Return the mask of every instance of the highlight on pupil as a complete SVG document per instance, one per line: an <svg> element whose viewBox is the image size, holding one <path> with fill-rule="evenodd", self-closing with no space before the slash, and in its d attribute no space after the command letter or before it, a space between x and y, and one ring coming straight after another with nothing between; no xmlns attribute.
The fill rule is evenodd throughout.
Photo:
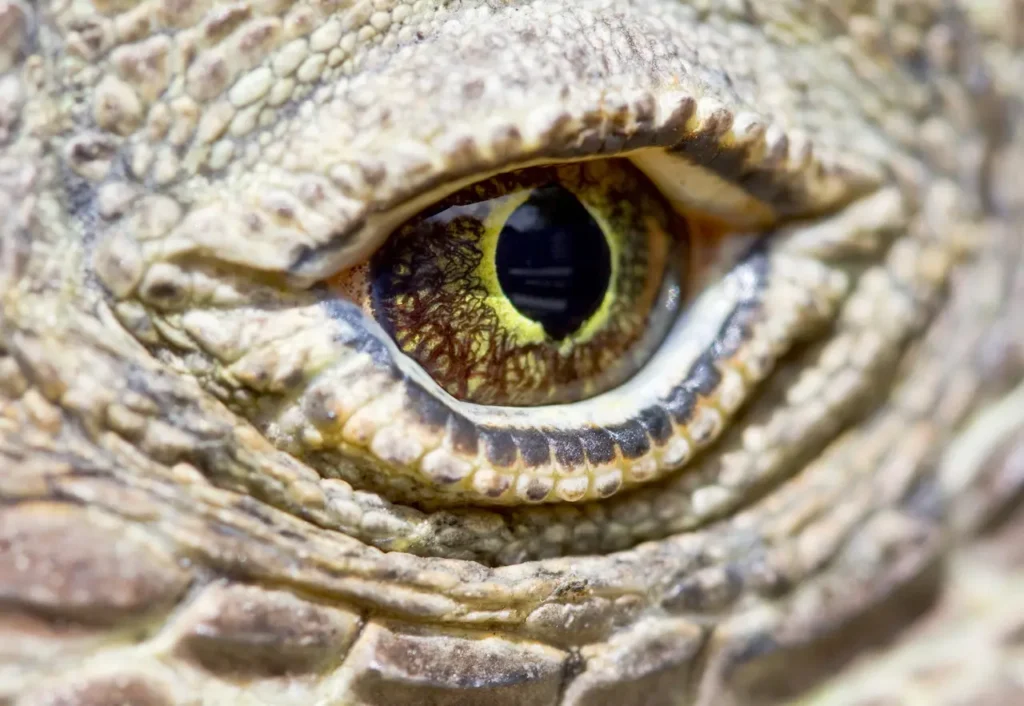
<svg viewBox="0 0 1024 706"><path fill-rule="evenodd" d="M498 237L495 265L501 289L520 313L541 325L548 336L557 341L576 331L600 307L611 278L611 253L601 228L573 194L557 183L537 188L507 219Z"/></svg>
<svg viewBox="0 0 1024 706"><path fill-rule="evenodd" d="M630 378L651 355L677 314L689 236L687 222L671 210L653 184L627 160L609 159L513 171L473 184L450 196L396 230L370 260L367 276L370 311L407 357L419 365L443 390L460 400L487 405L526 406L574 402L610 389Z"/></svg>

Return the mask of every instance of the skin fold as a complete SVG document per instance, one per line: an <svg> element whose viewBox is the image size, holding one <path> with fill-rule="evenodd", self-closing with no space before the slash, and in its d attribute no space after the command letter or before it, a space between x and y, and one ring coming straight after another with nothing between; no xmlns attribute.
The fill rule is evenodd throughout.
<svg viewBox="0 0 1024 706"><path fill-rule="evenodd" d="M533 1L269 0L0 0L0 705L371 704L503 705L1024 704L1024 222L1024 6L1015 0ZM405 222L470 185L515 171L587 160L596 175L628 159L688 228L685 312L633 377L592 398L538 406L473 405L444 393L364 307L367 263Z"/></svg>

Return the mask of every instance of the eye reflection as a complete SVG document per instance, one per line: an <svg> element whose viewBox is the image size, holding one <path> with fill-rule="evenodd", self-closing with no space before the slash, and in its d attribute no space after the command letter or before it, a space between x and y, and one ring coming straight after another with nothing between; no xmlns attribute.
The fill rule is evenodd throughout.
<svg viewBox="0 0 1024 706"><path fill-rule="evenodd" d="M534 189L529 198L510 215L499 234L496 255L496 269L501 289L520 313L541 325L551 339L559 341L577 330L599 307L608 290L611 274L611 254L602 229L573 194L556 183Z"/></svg>
<svg viewBox="0 0 1024 706"><path fill-rule="evenodd" d="M550 167L537 167L504 174L463 189L397 230L371 260L368 274L372 313L403 351L453 397L480 404L522 406L567 402L587 398L625 382L651 355L676 314L687 251L687 227L640 172L623 160L603 160Z"/></svg>

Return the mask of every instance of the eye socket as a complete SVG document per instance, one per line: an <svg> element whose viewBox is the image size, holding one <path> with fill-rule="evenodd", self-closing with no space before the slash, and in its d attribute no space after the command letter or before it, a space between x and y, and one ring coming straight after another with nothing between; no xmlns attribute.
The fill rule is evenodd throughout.
<svg viewBox="0 0 1024 706"><path fill-rule="evenodd" d="M683 294L689 238L686 221L674 213L649 180L626 160L614 159L524 169L493 177L457 192L399 228L374 255L365 271L368 309L406 355L419 364L439 386L459 400L485 405L526 406L579 401L613 388L632 376L654 352L678 313Z"/></svg>

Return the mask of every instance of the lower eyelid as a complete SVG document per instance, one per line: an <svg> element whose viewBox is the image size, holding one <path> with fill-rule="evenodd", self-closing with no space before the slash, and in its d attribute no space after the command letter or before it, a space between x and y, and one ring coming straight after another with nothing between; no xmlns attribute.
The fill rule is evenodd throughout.
<svg viewBox="0 0 1024 706"><path fill-rule="evenodd" d="M371 339L384 344L383 333L364 316L345 319L362 331L349 334L350 362L323 371L297 401L317 399L316 409L338 409L335 416L316 415L310 408L298 418L300 427L278 428L293 438L305 437L301 425L313 422L322 448L374 459L385 466L370 477L360 474L358 482L400 501L411 482L419 499L441 506L452 503L506 504L587 500L653 480L684 465L694 453L722 434L727 421L794 338L833 317L844 289L820 262L754 253L703 297L685 321L681 321L657 356L628 384L599 397L570 405L530 408L500 408L461 403L442 393L427 377L407 365L392 344L384 345L378 355L360 358L358 341ZM595 462L585 450L576 462L558 449L594 430L612 431L657 411L669 426L659 432L648 424L648 447L635 459L624 445L611 463ZM532 470L527 463L533 452L518 443L535 439L548 447L550 462ZM567 486L563 494L560 478L572 485L580 475L588 481L582 496ZM497 433L510 444L507 454L497 447ZM779 311L764 310L765 301L774 302ZM472 441L472 446L456 446L456 438ZM762 298L761 287L778 292ZM419 451L403 451L407 440ZM613 451L622 444L612 435ZM787 292L803 292L794 300ZM454 477L445 468L458 469Z"/></svg>

